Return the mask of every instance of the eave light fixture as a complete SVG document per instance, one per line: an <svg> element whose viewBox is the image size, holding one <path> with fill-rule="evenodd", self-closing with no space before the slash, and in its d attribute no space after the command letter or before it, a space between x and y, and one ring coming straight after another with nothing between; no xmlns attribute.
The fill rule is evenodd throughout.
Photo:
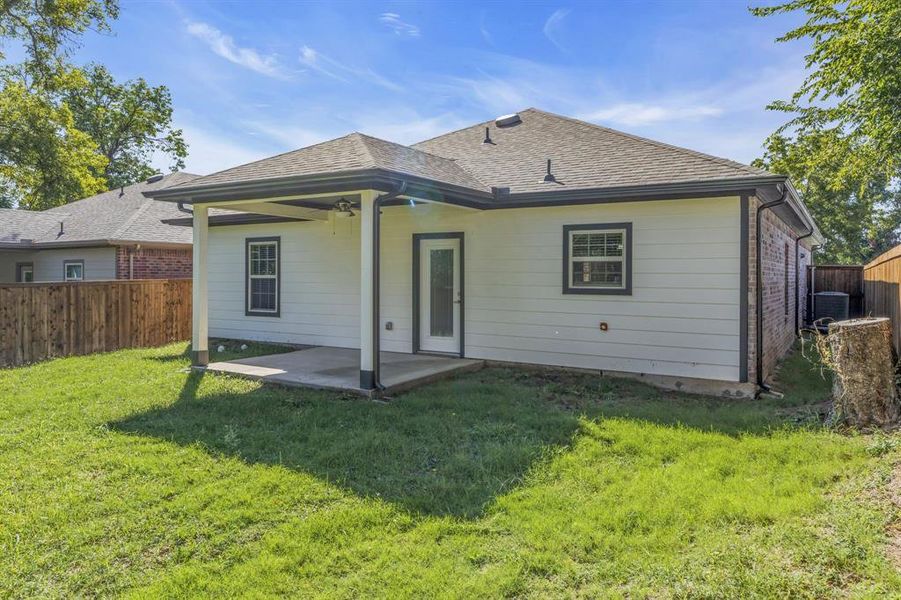
<svg viewBox="0 0 901 600"><path fill-rule="evenodd" d="M343 198L340 199L333 204L333 209L337 218L346 218L353 217L355 214L352 209L352 203Z"/></svg>

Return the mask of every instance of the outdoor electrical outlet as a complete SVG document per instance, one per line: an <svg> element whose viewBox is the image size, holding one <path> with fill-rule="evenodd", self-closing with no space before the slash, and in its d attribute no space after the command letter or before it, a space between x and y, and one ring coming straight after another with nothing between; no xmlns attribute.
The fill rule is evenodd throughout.
<svg viewBox="0 0 901 600"><path fill-rule="evenodd" d="M393 322L388 321L388 322L385 323L385 329L390 331L393 330Z"/></svg>
<svg viewBox="0 0 901 600"><path fill-rule="evenodd" d="M606 322L600 322L599 326L600 330L605 332L608 331L608 323Z"/></svg>

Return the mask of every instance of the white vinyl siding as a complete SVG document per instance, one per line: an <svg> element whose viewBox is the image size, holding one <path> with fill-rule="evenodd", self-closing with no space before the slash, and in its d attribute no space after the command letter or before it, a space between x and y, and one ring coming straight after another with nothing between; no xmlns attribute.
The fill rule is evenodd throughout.
<svg viewBox="0 0 901 600"><path fill-rule="evenodd" d="M209 318L210 336L354 348L359 346L359 310L360 268L359 219L343 219L331 224L319 222L307 222L221 227L210 227L208 253ZM253 315L245 316L245 274L243 268L234 268L245 260L246 238L280 236L280 319Z"/></svg>
<svg viewBox="0 0 901 600"><path fill-rule="evenodd" d="M465 356L472 358L737 381L739 377L740 253L740 210L738 197L484 211L476 211L435 204L384 208L382 217L381 300L381 338L384 351L408 352L412 351L412 233L464 232L464 290ZM334 221L221 227L210 228L210 333L217 336L348 347L359 346L359 218ZM632 222L632 295L570 295L562 293L563 225ZM244 282L232 266L242 259L245 237L282 236L281 320L244 317ZM608 322L609 331L600 331L599 322ZM392 321L393 330L385 330L385 322Z"/></svg>

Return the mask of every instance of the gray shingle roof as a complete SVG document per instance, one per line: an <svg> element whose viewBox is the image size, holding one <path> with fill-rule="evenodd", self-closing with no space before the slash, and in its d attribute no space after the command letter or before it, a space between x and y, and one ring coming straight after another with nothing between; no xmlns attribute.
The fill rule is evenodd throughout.
<svg viewBox="0 0 901 600"><path fill-rule="evenodd" d="M12 209L0 209L0 243L18 244L23 240L33 240L46 237L52 232L58 231L60 221L63 217L63 213L57 213L52 215L41 212Z"/></svg>
<svg viewBox="0 0 901 600"><path fill-rule="evenodd" d="M765 171L729 160L650 140L578 120L530 108L519 113L523 123L511 127L497 128L492 120L415 144L414 148L453 159L468 172L493 186L509 187L511 193L544 192L554 188L569 190L712 180L768 175ZM552 170L558 184L543 183L547 159L552 159ZM493 144L482 144L485 127L489 127Z"/></svg>
<svg viewBox="0 0 901 600"><path fill-rule="evenodd" d="M232 184L273 181L308 176L350 174L376 169L456 186L481 193L489 193L492 187L508 188L511 194L556 192L733 180L770 176L768 172L729 160L651 140L570 118L531 108L519 113L522 123L499 129L491 120L415 144L409 147L357 133L212 174L171 189L167 197L178 197L182 189L196 191L206 188L223 189ZM547 159L551 159L556 183L543 182ZM490 128L492 144L483 144L485 126Z"/></svg>
<svg viewBox="0 0 901 600"><path fill-rule="evenodd" d="M488 191L488 186L461 168L452 160L416 149L355 132L342 137L218 172L192 181L189 187L268 180L286 177L350 172L380 169L473 189Z"/></svg>
<svg viewBox="0 0 901 600"><path fill-rule="evenodd" d="M119 189L112 190L58 207L39 212L11 209L0 211L0 243L20 243L20 239L32 239L36 245L51 243L73 244L108 240L141 243L162 243L191 244L192 233L190 229L166 224L160 220L185 216L174 203L153 200L143 195L145 191L157 190L193 180L198 176L178 171L168 175L153 183L141 182ZM60 222L64 224L60 235Z"/></svg>

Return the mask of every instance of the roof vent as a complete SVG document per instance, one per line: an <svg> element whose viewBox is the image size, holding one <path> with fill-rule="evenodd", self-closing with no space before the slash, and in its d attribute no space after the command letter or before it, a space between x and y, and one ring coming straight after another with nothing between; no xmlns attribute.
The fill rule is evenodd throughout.
<svg viewBox="0 0 901 600"><path fill-rule="evenodd" d="M490 137L490 128L486 126L485 131L485 137L483 141L482 140L482 144L490 144L488 145L494 144Z"/></svg>
<svg viewBox="0 0 901 600"><path fill-rule="evenodd" d="M551 161L550 157L547 161L547 170L546 174L543 179L543 182L548 183L552 183L556 182L555 176L551 173Z"/></svg>
<svg viewBox="0 0 901 600"><path fill-rule="evenodd" d="M148 178L146 181L148 184L157 182L163 179L164 175L161 173L156 173Z"/></svg>
<svg viewBox="0 0 901 600"><path fill-rule="evenodd" d="M521 118L519 114L513 113L515 114L504 115L496 118L495 125L500 128L505 127L510 127L518 124L522 122Z"/></svg>

